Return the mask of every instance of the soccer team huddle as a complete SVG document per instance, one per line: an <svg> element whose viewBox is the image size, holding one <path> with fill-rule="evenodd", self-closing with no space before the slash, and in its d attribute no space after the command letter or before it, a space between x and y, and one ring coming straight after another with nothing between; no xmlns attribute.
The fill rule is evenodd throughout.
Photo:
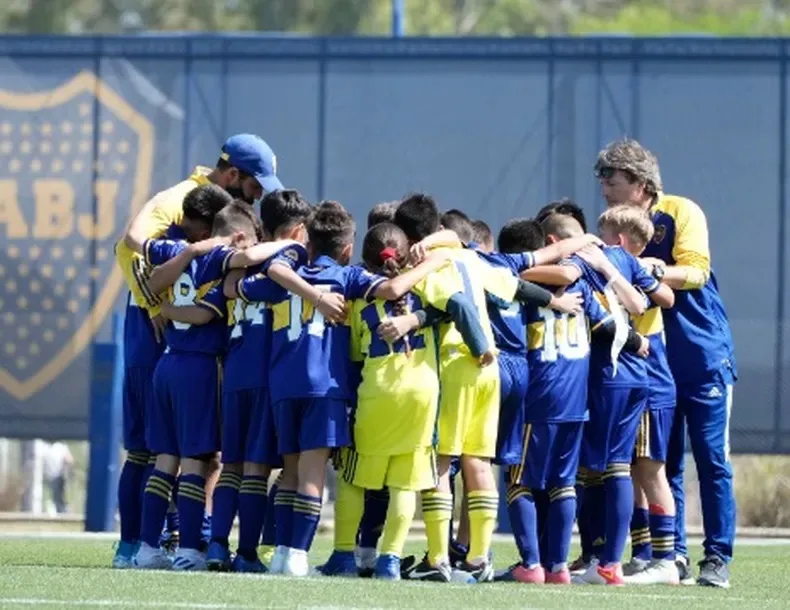
<svg viewBox="0 0 790 610"><path fill-rule="evenodd" d="M360 254L355 257L356 222L335 200L311 204L296 190L282 188L271 149L258 137L243 133L226 141L215 169L199 168L188 179L154 197L134 219L115 252L130 288L125 327L124 438L128 455L118 488L122 536L112 566L121 568L232 571L308 576L369 576L389 580L605 584L677 584L690 578L680 502L665 468L677 421L690 370L715 374L715 389L696 399L728 410L735 369L727 320L711 275L685 263L700 236L685 230L700 210L690 200L663 194L654 156L630 139L614 143L600 153L595 174L611 197L592 234L580 207L566 199L544 206L535 217L510 220L495 237L488 226L457 209L441 212L431 195L420 193L371 207ZM521 561L495 573L491 545L497 518L498 492L493 463L506 473L508 514ZM327 463L337 471L333 554L313 571L308 560L322 511ZM726 587L731 545L718 530L706 542L698 583ZM403 557L404 546L419 502L428 546L424 557ZM452 531L457 476L463 493L459 531ZM700 356L680 346L682 334L704 339ZM711 443L692 428L693 415L685 413L694 451ZM574 523L581 535L582 556L569 558ZM735 512L724 495L707 500L702 502ZM690 360L670 363L674 340ZM237 517L239 541L233 554L228 539ZM623 561L630 530L631 558ZM630 195L617 202L618 189Z"/></svg>

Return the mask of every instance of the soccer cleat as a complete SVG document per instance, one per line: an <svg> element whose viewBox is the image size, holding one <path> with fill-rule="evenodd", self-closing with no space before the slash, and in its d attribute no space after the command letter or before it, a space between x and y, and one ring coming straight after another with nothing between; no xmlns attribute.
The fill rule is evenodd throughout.
<svg viewBox="0 0 790 610"><path fill-rule="evenodd" d="M555 572L553 571L549 571L545 573L545 584L563 585L567 585L571 584L571 573L567 567L564 567Z"/></svg>
<svg viewBox="0 0 790 610"><path fill-rule="evenodd" d="M307 551L291 548L288 553L282 573L285 575L295 577L304 577L308 576L310 572Z"/></svg>
<svg viewBox="0 0 790 610"><path fill-rule="evenodd" d="M581 575L587 572L592 565L597 565L598 559L593 556L581 556L569 565L569 570L572 575Z"/></svg>
<svg viewBox="0 0 790 610"><path fill-rule="evenodd" d="M617 563L605 567L600 565L596 561L583 575L572 575L572 584L593 585L602 585L621 586L625 584L621 564Z"/></svg>
<svg viewBox="0 0 790 610"><path fill-rule="evenodd" d="M675 565L678 571L679 579L681 585L694 585L696 582L692 572L689 558L685 556L679 555L675 557Z"/></svg>
<svg viewBox="0 0 790 610"><path fill-rule="evenodd" d="M375 548L371 548L357 547L354 552L355 559L358 570L359 577L364 578L369 578L373 577L377 564L377 554Z"/></svg>
<svg viewBox="0 0 790 610"><path fill-rule="evenodd" d="M496 575L493 580L497 582L518 582L528 584L543 584L546 579L545 569L539 565L530 568L520 563L518 563L511 566L508 570L503 573Z"/></svg>
<svg viewBox="0 0 790 610"><path fill-rule="evenodd" d="M410 555L401 559L401 574L402 578L405 578L405 574L413 569L417 565L417 561L415 555Z"/></svg>
<svg viewBox="0 0 790 610"><path fill-rule="evenodd" d="M325 564L317 568L317 571L324 576L349 577L358 577L358 570L353 551L333 551L329 558Z"/></svg>
<svg viewBox="0 0 790 610"><path fill-rule="evenodd" d="M196 549L180 548L173 559L172 569L178 571L206 571L207 567L205 554Z"/></svg>
<svg viewBox="0 0 790 610"><path fill-rule="evenodd" d="M120 541L117 546L111 565L113 569L128 569L133 567L133 559L139 547L139 543L135 543Z"/></svg>
<svg viewBox="0 0 790 610"><path fill-rule="evenodd" d="M636 557L632 557L627 563L623 565L623 573L625 577L632 576L645 570L651 565L651 561Z"/></svg>
<svg viewBox="0 0 790 610"><path fill-rule="evenodd" d="M248 560L237 554L233 559L231 571L235 573L267 573L268 570L258 557L254 561Z"/></svg>
<svg viewBox="0 0 790 610"><path fill-rule="evenodd" d="M232 563L230 550L220 542L212 541L208 546L206 554L206 562L208 571L223 572L230 571Z"/></svg>
<svg viewBox="0 0 790 610"><path fill-rule="evenodd" d="M452 570L448 562L441 562L435 566L428 563L427 556L418 564L413 566L404 573L402 566L401 576L405 580L435 582L450 582L452 578Z"/></svg>
<svg viewBox="0 0 790 610"><path fill-rule="evenodd" d="M670 585L679 585L680 582L677 568L674 561L670 559L656 559L647 568L639 572L629 575L624 576L625 583L631 585L657 585L661 584Z"/></svg>
<svg viewBox="0 0 790 610"><path fill-rule="evenodd" d="M729 570L727 564L719 557L715 555L711 555L699 562L700 571L697 580L697 585L723 588L729 588Z"/></svg>
<svg viewBox="0 0 790 610"><path fill-rule="evenodd" d="M287 561L289 553L289 548L284 546L276 546L269 565L269 574L283 574L284 572L285 565Z"/></svg>
<svg viewBox="0 0 790 610"><path fill-rule="evenodd" d="M383 554L377 557L375 566L374 577L381 580L396 581L400 580L401 576L401 559L395 555L387 554Z"/></svg>
<svg viewBox="0 0 790 610"><path fill-rule="evenodd" d="M132 561L132 567L136 569L159 570L170 570L172 567L172 560L168 554L161 548L152 547L145 543L142 543L137 553Z"/></svg>

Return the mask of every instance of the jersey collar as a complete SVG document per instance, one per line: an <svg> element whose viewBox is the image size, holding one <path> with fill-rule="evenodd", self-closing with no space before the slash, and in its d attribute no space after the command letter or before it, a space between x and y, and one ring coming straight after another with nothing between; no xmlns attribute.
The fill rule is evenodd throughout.
<svg viewBox="0 0 790 610"><path fill-rule="evenodd" d="M210 168L203 166L197 166L189 177L189 180L193 180L200 186L210 184L208 177L212 170Z"/></svg>
<svg viewBox="0 0 790 610"><path fill-rule="evenodd" d="M321 267L325 267L338 266L339 264L336 260L331 257L327 255L320 255L312 262L312 266Z"/></svg>

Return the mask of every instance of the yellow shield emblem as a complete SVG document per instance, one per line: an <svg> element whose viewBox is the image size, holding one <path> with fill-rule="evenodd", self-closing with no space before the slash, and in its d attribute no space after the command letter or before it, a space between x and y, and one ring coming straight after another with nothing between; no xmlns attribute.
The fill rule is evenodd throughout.
<svg viewBox="0 0 790 610"><path fill-rule="evenodd" d="M126 219L144 204L150 191L153 155L153 129L150 122L93 73L84 71L55 89L31 93L0 90L0 226L0 300L0 388L20 401L28 398L55 379L89 344L114 305L123 280L112 253L113 244Z"/></svg>

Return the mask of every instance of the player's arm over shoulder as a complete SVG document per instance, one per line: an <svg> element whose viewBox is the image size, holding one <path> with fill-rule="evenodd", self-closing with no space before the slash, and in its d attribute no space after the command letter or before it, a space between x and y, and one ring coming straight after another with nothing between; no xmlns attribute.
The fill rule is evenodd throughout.
<svg viewBox="0 0 790 610"><path fill-rule="evenodd" d="M132 220L123 237L123 244L134 251L140 252L143 242L147 239L158 237L164 234L170 226L181 223L184 197L197 185L193 180L184 180L176 185L158 193L148 201Z"/></svg>
<svg viewBox="0 0 790 610"><path fill-rule="evenodd" d="M664 282L675 289L690 290L700 288L706 284L710 276L710 258L709 235L706 217L701 207L690 199L672 196L666 205L665 210L675 220L675 238L672 249L672 256L676 265L666 268Z"/></svg>

